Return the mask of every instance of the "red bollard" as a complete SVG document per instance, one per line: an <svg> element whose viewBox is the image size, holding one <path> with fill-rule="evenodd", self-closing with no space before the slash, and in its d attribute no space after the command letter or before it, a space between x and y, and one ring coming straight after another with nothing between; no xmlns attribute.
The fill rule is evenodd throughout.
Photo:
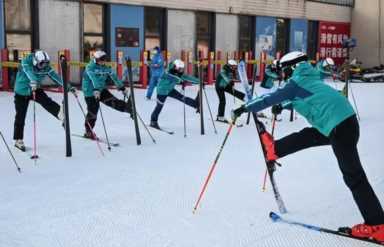
<svg viewBox="0 0 384 247"><path fill-rule="evenodd" d="M8 68L2 66L2 90L7 91L11 90L10 89L9 78L8 72ZM6 49L1 49L1 62L7 62L8 60L8 50Z"/></svg>
<svg viewBox="0 0 384 247"><path fill-rule="evenodd" d="M192 74L193 72L193 55L192 51L189 51L187 54L187 74Z"/></svg>
<svg viewBox="0 0 384 247"><path fill-rule="evenodd" d="M264 77L265 70L266 64L265 65L266 61L266 56L267 56L266 52L261 52L260 61L260 70L259 77L260 81L263 81Z"/></svg>
<svg viewBox="0 0 384 247"><path fill-rule="evenodd" d="M209 52L208 61L208 67L207 71L208 75L207 76L208 84L213 84L213 79L214 75L213 77L214 71L214 64L213 64L215 53L213 52Z"/></svg>
<svg viewBox="0 0 384 247"><path fill-rule="evenodd" d="M148 83L147 59L147 52L145 51L141 51L140 58L140 66L139 64L140 70L140 79L139 79L141 83L141 88L146 88Z"/></svg>
<svg viewBox="0 0 384 247"><path fill-rule="evenodd" d="M117 50L116 51L116 64L117 62L116 72L118 79L121 80L123 79L123 59L124 55L123 51Z"/></svg>

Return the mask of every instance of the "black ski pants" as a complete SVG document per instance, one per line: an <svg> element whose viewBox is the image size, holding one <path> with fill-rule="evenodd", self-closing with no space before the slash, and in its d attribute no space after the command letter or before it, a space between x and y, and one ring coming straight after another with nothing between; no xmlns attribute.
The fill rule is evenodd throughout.
<svg viewBox="0 0 384 247"><path fill-rule="evenodd" d="M161 111L168 96L178 100L196 109L197 109L199 105L198 102L198 98L194 99L188 97L184 97L181 93L174 89L167 95L157 95L157 103L155 108L151 115L151 121L158 121L158 118Z"/></svg>
<svg viewBox="0 0 384 247"><path fill-rule="evenodd" d="M14 140L23 139L24 135L23 136L24 131L25 121L29 103L30 100L33 100L33 96L26 96L15 94L14 99L16 113L15 117L14 126L14 133L13 138ZM39 104L56 118L58 118L58 114L60 110L60 105L52 100L42 89L37 89L35 92L36 99L34 100Z"/></svg>
<svg viewBox="0 0 384 247"><path fill-rule="evenodd" d="M226 100L225 96L225 92L226 92L241 100L244 100L245 94L235 89L231 83L224 87L226 88L220 87L217 83L215 86L216 91L219 98L218 114L216 115L219 117L224 117L225 111Z"/></svg>
<svg viewBox="0 0 384 247"><path fill-rule="evenodd" d="M322 135L319 131L314 128L305 128L299 132L291 134L275 142L275 149L278 157L282 157L301 150L312 147L326 145L331 145L338 162L345 183L352 193L354 199L366 224L373 225L384 224L384 213L381 205L369 182L361 164L357 148L359 136L359 125L355 114L342 122L333 129L329 137Z"/></svg>
<svg viewBox="0 0 384 247"><path fill-rule="evenodd" d="M87 112L85 124L85 128L88 133L90 131L90 127L88 126L88 122L92 129L93 129L95 125L97 119L97 115L100 107L100 102L101 102L108 106L121 112L125 112L130 113L132 112L131 106L131 102L130 97L126 102L117 98L106 89L105 89L101 91L100 96L100 101L96 100L93 96L89 97L85 97L85 99L87 106Z"/></svg>

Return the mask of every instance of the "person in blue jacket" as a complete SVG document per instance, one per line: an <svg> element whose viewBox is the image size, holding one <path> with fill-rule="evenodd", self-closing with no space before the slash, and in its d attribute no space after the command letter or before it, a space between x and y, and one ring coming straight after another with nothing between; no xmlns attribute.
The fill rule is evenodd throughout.
<svg viewBox="0 0 384 247"><path fill-rule="evenodd" d="M150 66L150 80L148 88L146 94L146 99L150 100L152 96L154 90L158 83L158 81L161 77L164 72L164 60L161 53L160 48L156 46L151 52L151 57L152 55Z"/></svg>
<svg viewBox="0 0 384 247"><path fill-rule="evenodd" d="M62 80L59 76L53 69L50 64L50 59L47 53L41 50L37 50L24 58L18 68L14 90L15 94L14 99L16 114L14 124L14 133L13 138L15 141L15 147L23 151L27 150L23 141L25 120L28 107L30 100L34 100L56 118L62 121L64 120L63 108L49 97L44 91L41 86L43 81L47 76L54 82L60 86L64 86ZM69 87L72 92L76 93L75 88Z"/></svg>
<svg viewBox="0 0 384 247"><path fill-rule="evenodd" d="M84 137L94 139L95 137L92 130L94 128L97 118L97 116L101 102L108 106L121 112L132 113L130 96L126 102L117 98L112 93L108 91L106 83L110 78L116 86L125 96L129 94L129 89L125 87L123 82L117 78L116 73L112 72L111 67L106 64L106 52L98 50L94 54L94 58L89 62L84 71L82 82L82 89L87 106L87 113L84 126L86 131L85 132Z"/></svg>
<svg viewBox="0 0 384 247"><path fill-rule="evenodd" d="M267 160L272 161L307 148L325 145L331 145L338 162L345 183L352 193L353 198L364 220L363 224L358 224L352 227L352 236L364 238L372 238L380 242L384 242L384 211L368 180L360 161L357 146L359 135L359 125L354 110L348 100L337 91L323 82L318 71L309 64L306 54L299 52L291 52L284 56L280 61L281 66L287 74L291 73L286 84L274 92L251 100L233 111L233 121L244 112L257 112L268 107L284 102L289 102L296 111L305 117L312 126L274 141L271 135L266 132L262 133L261 138L266 151Z"/></svg>
<svg viewBox="0 0 384 247"><path fill-rule="evenodd" d="M176 59L170 63L167 71L163 73L163 74L159 81L157 88L157 102L156 106L151 115L151 119L150 126L154 128L160 129L160 126L158 124L158 118L161 111L168 96L176 99L196 109L200 108L198 98L194 99L188 97L184 97L180 92L175 89L176 84L181 84L184 89L185 85L185 82L189 82L193 84L199 84L199 79L188 75L184 75L184 62L179 59Z"/></svg>

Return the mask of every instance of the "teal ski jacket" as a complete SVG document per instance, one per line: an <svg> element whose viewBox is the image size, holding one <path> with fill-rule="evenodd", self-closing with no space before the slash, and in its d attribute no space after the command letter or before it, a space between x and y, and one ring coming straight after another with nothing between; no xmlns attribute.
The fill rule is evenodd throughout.
<svg viewBox="0 0 384 247"><path fill-rule="evenodd" d="M16 94L24 96L30 96L32 92L32 89L30 85L31 82L36 82L38 87L40 87L42 83L46 76L49 76L57 85L63 86L62 80L58 74L53 70L51 66L48 66L41 70L38 70L33 64L33 54L30 54L22 60L20 65L19 65L17 74L15 84L14 90Z"/></svg>
<svg viewBox="0 0 384 247"><path fill-rule="evenodd" d="M324 83L321 79L318 71L311 65L307 62L302 62L297 66L288 82L274 92L253 99L246 103L245 107L247 111L257 112L273 105L286 102L290 102L295 110L306 118L308 122L325 136L329 136L332 130L342 121L355 114L354 110L348 100L337 91Z"/></svg>
<svg viewBox="0 0 384 247"><path fill-rule="evenodd" d="M83 73L82 84L82 90L85 97L93 97L93 91L97 90L101 92L102 90L106 89L107 85L106 86L106 81L110 78L117 87L120 88L124 86L124 83L118 79L116 73L112 72L111 66L101 65L97 64L93 58L88 64L85 69Z"/></svg>

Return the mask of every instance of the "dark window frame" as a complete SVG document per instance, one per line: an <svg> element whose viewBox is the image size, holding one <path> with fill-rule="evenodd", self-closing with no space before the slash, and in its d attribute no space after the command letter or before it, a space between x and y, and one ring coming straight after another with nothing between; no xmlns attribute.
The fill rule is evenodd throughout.
<svg viewBox="0 0 384 247"><path fill-rule="evenodd" d="M275 49L275 53L279 52L278 46L279 42L278 43L279 36L278 23L280 19L283 19L285 24L284 34L285 38L283 40L285 41L284 46L285 46L285 50L280 51L284 54L288 53L290 49L290 29L291 23L289 18L276 18L276 39L275 41L276 45Z"/></svg>
<svg viewBox="0 0 384 247"><path fill-rule="evenodd" d="M145 6L144 9L144 49L147 50L154 48L152 47L146 47L146 38L159 38L160 42L160 49L165 50L167 50L167 30L168 22L167 18L168 16L168 12L167 8L157 7L153 7ZM147 25L146 14L146 10L152 10L150 9L159 11L161 16L159 26L159 36L155 35L147 35L146 30Z"/></svg>
<svg viewBox="0 0 384 247"><path fill-rule="evenodd" d="M242 50L240 44L242 43L241 30L240 25L241 27L241 18L243 17L247 17L249 23L248 23L250 31L249 35L250 35L249 43L250 49L254 54L255 52L255 42L256 24L256 16L244 15L239 15L238 18L239 18L238 33L238 49L240 52L244 52L246 50Z"/></svg>
<svg viewBox="0 0 384 247"><path fill-rule="evenodd" d="M31 42L30 47L31 47L31 51L38 49L39 49L39 15L38 0L29 0L30 2L30 21L31 27L30 25L30 30L26 31L27 30L7 29L6 21L6 5L4 0L3 5L3 9L4 21L3 25L4 31L4 47L7 48L7 34L29 35L30 37Z"/></svg>
<svg viewBox="0 0 384 247"><path fill-rule="evenodd" d="M201 40L208 41L208 52L213 51L215 51L216 47L216 19L216 15L214 12L202 11L199 11L195 12L195 49L194 47L195 52L195 56L197 59L199 53L198 46L198 41ZM206 35L200 36L197 30L198 26L198 22L197 24L199 14L207 14L208 16L208 32ZM210 54L204 54L207 56Z"/></svg>
<svg viewBox="0 0 384 247"><path fill-rule="evenodd" d="M84 2L82 6L83 16L82 24L83 26L82 31L83 29L82 38L82 55L81 57L84 62L86 57L84 47L85 41L85 37L101 37L103 41L102 48L102 50L106 52L107 54L107 59L110 59L111 55L110 54L110 48L109 50L111 39L110 35L106 35L108 34L110 30L109 26L110 22L110 8L108 4L106 4L98 2L86 1L88 2ZM84 12L86 4L98 5L102 7L102 28L101 33L91 32L85 32L85 16Z"/></svg>

